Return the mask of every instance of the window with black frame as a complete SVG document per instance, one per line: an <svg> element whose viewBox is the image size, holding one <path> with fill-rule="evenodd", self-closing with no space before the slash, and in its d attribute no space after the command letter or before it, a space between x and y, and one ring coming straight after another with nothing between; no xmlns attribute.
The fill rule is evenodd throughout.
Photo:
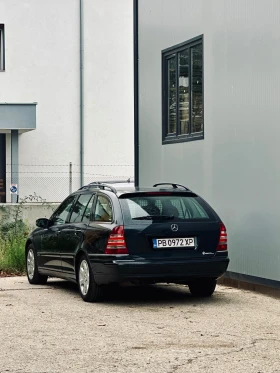
<svg viewBox="0 0 280 373"><path fill-rule="evenodd" d="M204 138L203 107L203 37L201 36L167 49L162 52L162 68L163 90L162 94L163 106L163 144L194 140Z"/></svg>

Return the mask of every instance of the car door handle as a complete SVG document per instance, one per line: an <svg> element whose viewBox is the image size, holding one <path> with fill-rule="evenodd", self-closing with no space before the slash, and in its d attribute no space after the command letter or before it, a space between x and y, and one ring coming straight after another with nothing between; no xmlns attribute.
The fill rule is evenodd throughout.
<svg viewBox="0 0 280 373"><path fill-rule="evenodd" d="M74 232L75 235L77 235L83 231L79 229L75 229Z"/></svg>

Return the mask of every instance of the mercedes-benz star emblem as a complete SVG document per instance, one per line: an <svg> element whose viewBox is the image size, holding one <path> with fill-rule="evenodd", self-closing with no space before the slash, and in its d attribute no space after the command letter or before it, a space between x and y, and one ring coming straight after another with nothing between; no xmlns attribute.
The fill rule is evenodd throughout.
<svg viewBox="0 0 280 373"><path fill-rule="evenodd" d="M172 224L171 226L171 230L175 232L178 231L178 225L176 224Z"/></svg>

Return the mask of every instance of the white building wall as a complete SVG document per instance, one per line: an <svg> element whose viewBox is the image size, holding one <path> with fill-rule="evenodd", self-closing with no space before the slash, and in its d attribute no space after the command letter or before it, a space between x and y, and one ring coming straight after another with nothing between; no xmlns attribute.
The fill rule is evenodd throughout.
<svg viewBox="0 0 280 373"><path fill-rule="evenodd" d="M6 71L0 73L0 102L15 102L22 103L37 102L37 130L21 134L19 138L19 157L20 169L19 189L21 197L34 192L50 201L60 200L67 195L69 188L69 162L73 163L73 189L79 187L80 177L80 52L79 0L1 0L0 5L0 23L5 23L5 37ZM92 180L94 173L133 176L133 53L132 2L128 0L104 0L84 0L84 73L85 85L84 90L85 106L84 110L85 124L85 173L90 174L88 180ZM10 158L9 136L7 136L7 164ZM118 165L118 167L102 168L102 164ZM88 164L99 164L93 169L88 168ZM124 168L123 164L131 165Z"/></svg>
<svg viewBox="0 0 280 373"><path fill-rule="evenodd" d="M279 126L280 70L278 62L280 58L280 49L277 47L280 35L280 2L276 0L139 0L139 99L140 185L151 185L156 182L170 181L184 184L201 195L216 209L228 228L231 264L229 268L231 271L280 281L280 250L279 239L280 223L278 206L280 182L279 143L280 130ZM202 34L204 35L204 109L205 139L186 143L162 145L161 78L161 51Z"/></svg>
<svg viewBox="0 0 280 373"><path fill-rule="evenodd" d="M84 11L84 29L85 79L85 180L100 179L121 179L134 176L133 160L134 156L134 144L133 140L134 126L133 107L134 103L133 92L133 0L86 0Z"/></svg>

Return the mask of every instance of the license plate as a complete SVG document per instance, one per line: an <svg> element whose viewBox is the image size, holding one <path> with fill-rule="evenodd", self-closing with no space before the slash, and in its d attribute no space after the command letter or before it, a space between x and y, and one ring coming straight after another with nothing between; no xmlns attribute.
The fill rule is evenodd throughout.
<svg viewBox="0 0 280 373"><path fill-rule="evenodd" d="M168 238L165 238L161 239L153 239L153 248L160 248L179 247L194 247L195 245L195 239L193 238L174 238L170 239Z"/></svg>

